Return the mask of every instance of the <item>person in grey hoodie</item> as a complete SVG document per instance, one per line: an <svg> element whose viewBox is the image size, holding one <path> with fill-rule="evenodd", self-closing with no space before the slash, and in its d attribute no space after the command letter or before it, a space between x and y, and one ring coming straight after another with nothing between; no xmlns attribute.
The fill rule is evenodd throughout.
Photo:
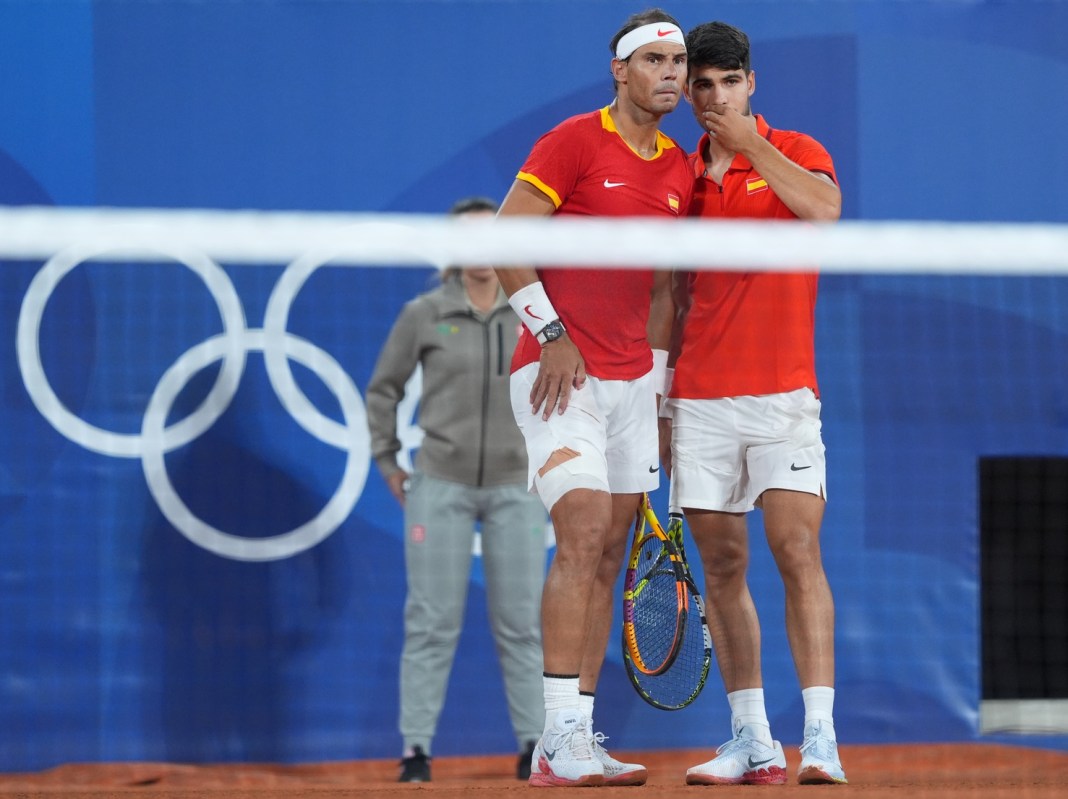
<svg viewBox="0 0 1068 799"><path fill-rule="evenodd" d="M430 756L464 616L475 531L480 525L488 614L502 671L513 730L519 744L518 779L529 778L531 753L544 725L540 604L546 566L546 513L540 498L528 492L526 450L512 411L509 392L510 362L518 338L519 320L509 305L492 267L451 267L442 273L442 285L407 302L382 348L366 393L373 457L393 496L404 508L406 574L405 633L400 668L400 730L403 740L401 782L430 781ZM397 461L402 448L397 429L397 410L408 381L418 366L423 372L417 425L425 432L411 475ZM456 202L450 214L491 217L498 206L487 198L473 197Z"/></svg>

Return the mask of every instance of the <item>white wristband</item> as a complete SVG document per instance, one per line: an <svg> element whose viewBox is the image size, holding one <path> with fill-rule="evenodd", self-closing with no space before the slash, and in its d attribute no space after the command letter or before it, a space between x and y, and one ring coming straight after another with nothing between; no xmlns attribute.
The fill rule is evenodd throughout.
<svg viewBox="0 0 1068 799"><path fill-rule="evenodd" d="M658 411L658 417L665 419L673 419L673 409L670 404L670 398L665 395L661 399Z"/></svg>
<svg viewBox="0 0 1068 799"><path fill-rule="evenodd" d="M509 297L509 303L520 319L530 332L535 335L539 332L549 323L559 318L559 314L554 309L545 292L543 285L540 280L519 289Z"/></svg>
<svg viewBox="0 0 1068 799"><path fill-rule="evenodd" d="M653 364L651 372L654 387L657 394L665 395L668 386L666 382L668 351L654 348L652 351Z"/></svg>

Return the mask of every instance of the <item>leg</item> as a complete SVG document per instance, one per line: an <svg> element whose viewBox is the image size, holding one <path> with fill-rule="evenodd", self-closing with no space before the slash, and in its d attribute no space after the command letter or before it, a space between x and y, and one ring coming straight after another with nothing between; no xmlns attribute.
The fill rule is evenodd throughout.
<svg viewBox="0 0 1068 799"><path fill-rule="evenodd" d="M659 462L655 390L651 374L632 381L600 381L595 384L598 390L598 410L604 413L604 461L607 483L613 489L606 519L607 527L597 557L596 574L593 582L579 682L583 712L593 718L594 695L613 630L614 591L626 557L629 532L634 521L641 493L655 489L658 481L657 466ZM597 731L592 738L593 751L603 768L604 785L643 785L647 778L647 769L640 764L624 763L610 756L602 745L606 737Z"/></svg>
<svg viewBox="0 0 1068 799"><path fill-rule="evenodd" d="M584 388L573 393L567 413L544 420L530 413L529 395L539 369L536 363L513 373L510 386L513 412L524 437L533 484L552 519L556 536L556 548L543 589L541 610L544 669L547 674L579 675L582 663L592 590L611 517L611 499L605 458L606 435L603 418L597 399L598 381L592 378Z"/></svg>
<svg viewBox="0 0 1068 799"><path fill-rule="evenodd" d="M594 694L613 629L614 590L626 557L629 531L634 521L640 496L636 494L614 494L612 498L612 521L599 560L591 598L590 620L580 674L580 690L590 694Z"/></svg>
<svg viewBox="0 0 1068 799"><path fill-rule="evenodd" d="M612 498L612 523L600 557L591 603L590 620L580 676L580 690L587 696L592 717L593 697L613 631L614 590L626 557L629 532L634 521L640 496L636 494L614 494ZM602 745L607 736L596 731L593 736L593 749L604 770L604 786L632 786L645 784L648 776L647 770L642 764L622 762L611 756Z"/></svg>
<svg viewBox="0 0 1068 799"><path fill-rule="evenodd" d="M460 633L467 592L474 527L473 510L464 495L466 487L416 474L405 508L405 552L408 586L405 608L405 636L400 669L400 728L406 748L418 746L427 754L445 698L446 687Z"/></svg>
<svg viewBox="0 0 1068 799"><path fill-rule="evenodd" d="M603 785L604 770L592 751L590 719L581 713L578 684L589 623L590 603L610 507L610 496L607 492L578 488L569 491L554 504L550 514L555 528L557 546L542 593L542 627L545 673L564 686L561 694L554 697L547 687L545 696L546 728L533 752L530 784L538 786Z"/></svg>
<svg viewBox="0 0 1068 799"><path fill-rule="evenodd" d="M556 536L556 549L544 587L542 601L542 623L545 672L551 674L581 674L591 620L591 607L602 554L606 541L611 510L611 495L606 492L587 489L575 489L566 493L550 510Z"/></svg>
<svg viewBox="0 0 1068 799"><path fill-rule="evenodd" d="M745 578L749 559L747 524L745 514L685 509L691 532L700 552L706 580L706 613L723 681L731 701L733 738L717 750L716 758L687 770L687 784L783 784L786 780L786 760L781 745L772 739L763 707L760 650L761 641L758 616Z"/></svg>
<svg viewBox="0 0 1068 799"><path fill-rule="evenodd" d="M756 609L749 591L746 576L749 563L748 535L746 513L754 507L747 497L749 474L746 461L749 439L738 429L739 403L728 399L714 400L680 400L675 403L672 434L673 482L673 500L682 507L700 555L706 580L706 611L720 671L727 692L761 688L760 632Z"/></svg>
<svg viewBox="0 0 1068 799"><path fill-rule="evenodd" d="M834 686L834 610L832 594L822 565L819 535L825 504L823 497L797 491L770 489L761 496L768 543L782 577L785 589L787 634L801 687Z"/></svg>
<svg viewBox="0 0 1068 799"><path fill-rule="evenodd" d="M512 407L525 440L533 482L552 519L558 543L542 593L542 627L546 726L532 756L530 783L536 786L601 785L604 781L604 768L595 756L590 717L582 708L579 685L589 627L593 588L611 521L612 508L605 454L605 427L598 401L598 381L591 377L583 389L574 391L567 412L544 420L529 413L529 388L538 365L533 364L512 375Z"/></svg>
<svg viewBox="0 0 1068 799"><path fill-rule="evenodd" d="M705 577L706 613L720 671L727 692L762 687L760 652L761 643L759 621L746 579L749 558L747 525L745 514L685 509L686 518L700 554Z"/></svg>
<svg viewBox="0 0 1068 799"><path fill-rule="evenodd" d="M834 680L834 608L832 594L822 565L819 536L825 504L821 496L800 491L769 489L762 496L767 538L784 583L786 603L786 626L795 666L806 702L806 719L798 779L802 784L843 783L847 781L840 762L831 711ZM809 706L816 703L810 695L820 695L819 709L812 713Z"/></svg>

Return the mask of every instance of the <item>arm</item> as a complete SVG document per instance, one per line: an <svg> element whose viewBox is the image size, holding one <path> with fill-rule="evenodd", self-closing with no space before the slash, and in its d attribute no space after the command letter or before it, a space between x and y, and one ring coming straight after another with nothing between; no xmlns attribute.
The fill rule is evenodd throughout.
<svg viewBox="0 0 1068 799"><path fill-rule="evenodd" d="M533 385L530 398L533 414L541 409L543 419L548 419L554 410L561 414L565 411L572 388L581 388L586 378L584 360L566 332L561 337L542 346L538 375ZM516 180L506 196L498 212L498 216L550 216L557 210L551 199L526 181ZM531 267L496 267L495 271L503 289L510 298L518 291L539 282L536 270ZM530 321L520 308L515 311L530 329Z"/></svg>
<svg viewBox="0 0 1068 799"><path fill-rule="evenodd" d="M691 271L674 271L672 275L672 282L671 287L675 310L675 316L673 320L669 353L669 366L673 367L681 350L682 332L686 318L692 303L691 288L695 274Z"/></svg>
<svg viewBox="0 0 1068 799"><path fill-rule="evenodd" d="M745 156L772 190L800 220L832 222L841 218L841 192L832 179L824 173L809 171L791 160L757 132L754 118L745 116L726 106L720 106L704 114L706 126L722 147Z"/></svg>
<svg viewBox="0 0 1068 799"><path fill-rule="evenodd" d="M647 327L647 337L654 354L654 373L653 378L656 385L656 403L659 410L663 398L670 386L669 370L665 368L671 361L671 347L676 309L673 291L673 273L668 270L655 270L651 297L650 312ZM671 469L670 442L671 429L670 420L660 419L658 423L660 460L666 475L670 478ZM663 367L657 363L662 357Z"/></svg>
<svg viewBox="0 0 1068 799"><path fill-rule="evenodd" d="M526 181L515 180L502 203L496 216L551 216L556 210L550 198ZM539 280L537 273L533 267L494 267L498 279L507 296L511 297L516 291Z"/></svg>
<svg viewBox="0 0 1068 799"><path fill-rule="evenodd" d="M397 464L397 456L402 446L397 435L397 408L404 395L405 386L418 364L417 335L418 313L414 304L409 302L397 319L380 353L366 392L366 409L371 438L372 455L391 493L403 507L405 500L404 484L410 475Z"/></svg>
<svg viewBox="0 0 1068 799"><path fill-rule="evenodd" d="M676 311L675 300L672 289L672 271L662 269L654 271L654 283L651 293L651 299L649 319L647 325L647 336L651 347L655 350L668 350L670 346L673 325Z"/></svg>
<svg viewBox="0 0 1068 799"><path fill-rule="evenodd" d="M669 375L665 382L666 390L670 390L674 373L674 367L681 350L682 335L685 321L691 305L691 286L694 275L691 271L675 270L670 277L670 288L674 312L671 322L667 361L669 370ZM660 414L658 426L661 462L664 467L666 475L670 480L672 463L670 446L672 434L672 417L665 412Z"/></svg>

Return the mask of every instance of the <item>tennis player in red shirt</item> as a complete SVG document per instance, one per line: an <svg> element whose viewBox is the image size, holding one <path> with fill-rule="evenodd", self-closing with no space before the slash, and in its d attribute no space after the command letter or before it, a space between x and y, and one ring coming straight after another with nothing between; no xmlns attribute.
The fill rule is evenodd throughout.
<svg viewBox="0 0 1068 799"><path fill-rule="evenodd" d="M672 504L683 509L702 558L705 573L709 624L731 709L733 736L711 760L687 771L688 784L783 784L787 779L783 747L773 739L765 708L760 659L760 625L746 579L748 560L747 512L761 507L767 539L785 586L787 634L802 691L805 719L799 778L800 783L845 783L833 725L834 671L834 611L832 594L822 566L819 537L826 497L826 470L814 352L814 323L818 276L813 272L698 271L685 278L688 306L665 412L671 416ZM756 86L747 34L723 22L712 22L695 27L687 36L689 70L686 94L704 134L692 159L697 182L690 215L714 218L798 219L831 223L840 217L841 198L831 157L817 141L802 133L772 129L749 105Z"/></svg>
<svg viewBox="0 0 1068 799"><path fill-rule="evenodd" d="M627 534L642 492L657 488L659 476L657 403L664 390L667 350L674 315L669 272L649 270L498 269L500 281L525 326L512 362L512 407L526 442L531 484L550 511L558 544L543 591L542 612L546 729L533 754L530 784L542 786L643 785L647 769L610 758L592 724L594 692L611 631L614 587L625 557ZM661 118L677 108L686 78L685 38L675 18L656 8L630 17L610 42L616 99L604 108L567 119L538 139L501 206L499 216L562 216L675 217L686 213L695 181L685 151L658 129Z"/></svg>

